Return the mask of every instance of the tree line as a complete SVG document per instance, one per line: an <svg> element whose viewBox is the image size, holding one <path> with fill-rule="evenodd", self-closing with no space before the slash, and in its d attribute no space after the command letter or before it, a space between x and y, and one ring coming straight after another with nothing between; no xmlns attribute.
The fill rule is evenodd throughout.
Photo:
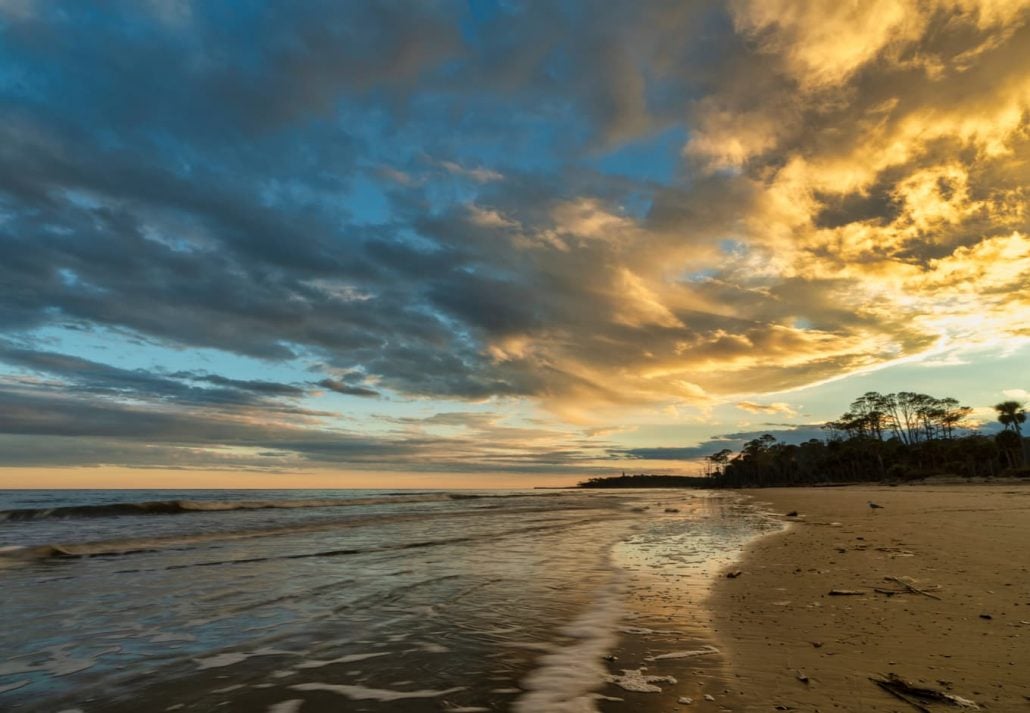
<svg viewBox="0 0 1030 713"><path fill-rule="evenodd" d="M912 480L934 475L955 475L969 477L988 477L1006 474L1030 476L1030 460L1021 430L1026 418L1025 408L1017 401L997 403L995 410L1004 430L991 437L979 433L966 422L973 409L950 397L940 398L913 392L888 394L868 392L855 400L841 417L825 424L826 439L811 439L801 444L788 444L766 434L747 442L738 454L726 448L706 458L710 485L731 487L785 485L827 482L852 482L874 480Z"/></svg>
<svg viewBox="0 0 1030 713"><path fill-rule="evenodd" d="M788 444L767 433L745 443L739 453L725 448L706 457L703 477L642 475L592 478L578 485L586 488L635 487L755 487L882 480L895 481L915 480L934 475L954 475L968 477L988 477L1007 475L1030 477L1030 439L1023 438L1022 428L1026 421L1026 408L1018 401L1005 401L993 406L1003 430L991 436L979 433L968 420L973 410L952 397L937 398L926 394L907 392L884 394L870 391L854 400L841 418L824 423L825 439L814 438L800 444Z"/></svg>
<svg viewBox="0 0 1030 713"><path fill-rule="evenodd" d="M579 483L577 487L584 488L647 488L708 487L712 484L707 478L694 476L684 476L649 474L636 474L628 475L624 473L620 476L604 477L595 477Z"/></svg>

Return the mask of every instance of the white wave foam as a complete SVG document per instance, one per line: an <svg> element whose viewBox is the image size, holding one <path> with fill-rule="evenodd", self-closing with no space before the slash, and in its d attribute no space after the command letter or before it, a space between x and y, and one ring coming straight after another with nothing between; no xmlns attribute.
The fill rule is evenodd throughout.
<svg viewBox="0 0 1030 713"><path fill-rule="evenodd" d="M411 691L398 691L386 689L375 689L353 685L341 685L316 682L292 685L290 689L304 691L324 691L336 693L352 700L374 700L387 702L408 699L433 698L464 690L466 687L458 687L442 690L427 689Z"/></svg>
<svg viewBox="0 0 1030 713"><path fill-rule="evenodd" d="M415 643L418 645L418 650L429 653L446 653L450 651L448 647L438 643L420 641Z"/></svg>
<svg viewBox="0 0 1030 713"><path fill-rule="evenodd" d="M592 607L563 629L562 633L573 639L572 643L544 655L538 662L539 666L521 682L527 692L513 703L513 713L596 713L597 690L605 683L607 672L602 662L603 657L617 642L616 627L623 614L622 598L625 589L622 573L614 570L610 582L598 594Z"/></svg>
<svg viewBox="0 0 1030 713"><path fill-rule="evenodd" d="M273 655L287 655L293 652L279 650L270 648L263 648L249 652L227 652L204 658L195 658L194 662L198 664L198 670L225 667L239 663L253 657Z"/></svg>
<svg viewBox="0 0 1030 713"><path fill-rule="evenodd" d="M643 627L639 627L627 626L620 629L622 633L627 634L644 636L655 635L669 635L682 636L682 632L671 630L660 630Z"/></svg>
<svg viewBox="0 0 1030 713"><path fill-rule="evenodd" d="M306 669L319 668L334 664L351 663L377 657L386 655L390 652L377 652L371 653L346 655L333 660L310 660L296 665L296 669Z"/></svg>
<svg viewBox="0 0 1030 713"><path fill-rule="evenodd" d="M292 699L280 702L273 705L268 709L267 713L297 713L299 712L304 701L301 699Z"/></svg>
<svg viewBox="0 0 1030 713"><path fill-rule="evenodd" d="M721 652L715 647L710 645L706 645L700 649L679 651L671 652L659 655L646 657L645 660L650 662L667 659L674 659L687 658L705 655L717 654Z"/></svg>
<svg viewBox="0 0 1030 713"><path fill-rule="evenodd" d="M218 654L214 656L200 659L195 659L199 669L219 668L242 662L249 658L249 654L238 652Z"/></svg>
<svg viewBox="0 0 1030 713"><path fill-rule="evenodd" d="M187 633L164 632L155 635L148 640L152 643L161 643L180 642L195 641L197 636Z"/></svg>

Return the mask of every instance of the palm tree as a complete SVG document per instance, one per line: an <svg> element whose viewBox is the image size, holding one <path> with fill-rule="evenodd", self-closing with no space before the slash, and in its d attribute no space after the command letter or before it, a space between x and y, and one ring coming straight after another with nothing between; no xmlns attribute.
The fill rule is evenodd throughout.
<svg viewBox="0 0 1030 713"><path fill-rule="evenodd" d="M1019 440L1023 463L1027 464L1027 447L1023 440L1022 435L1021 426L1026 420L1026 412L1024 406L1020 402L1014 401L1006 401L993 406L998 414L998 419L1004 426L1006 431L1011 429Z"/></svg>
<svg viewBox="0 0 1030 713"><path fill-rule="evenodd" d="M1021 424L1026 421L1026 414L1023 404L1016 401L1007 401L995 405L994 407L998 414L998 420L1004 425L1006 430L1012 429L1021 437Z"/></svg>

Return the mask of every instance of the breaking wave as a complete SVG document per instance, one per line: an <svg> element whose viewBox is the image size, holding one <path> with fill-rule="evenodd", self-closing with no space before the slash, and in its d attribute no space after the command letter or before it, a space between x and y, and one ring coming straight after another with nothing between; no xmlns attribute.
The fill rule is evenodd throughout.
<svg viewBox="0 0 1030 713"><path fill-rule="evenodd" d="M0 522L28 521L50 519L111 517L115 516L168 515L204 512L216 512L246 510L346 507L404 503L421 503L485 498L489 496L455 493L441 493L437 494L399 495L349 499L337 498L332 499L224 501L210 500L163 500L126 503L106 503L91 505L79 505L48 508L28 508L0 511Z"/></svg>
<svg viewBox="0 0 1030 713"><path fill-rule="evenodd" d="M0 567L40 560L122 556L199 545L210 542L227 541L372 526L409 521L422 521L454 517L452 513L411 513L372 516L348 520L335 520L246 530L189 533L145 538L128 538L68 543L49 543L38 545L0 547ZM261 561L268 559L293 559L358 554L369 550L348 548L297 554L223 561L204 562L203 565L227 564ZM407 550L476 540L478 536L461 536L450 538L399 543L374 547L376 551ZM532 520L528 520L511 532L525 533L543 531L570 524L540 524ZM518 511L523 514L548 512L541 508L523 508ZM463 512L464 517L486 517L490 512ZM493 532L485 536L494 539L508 533ZM581 522L592 522L591 516L584 518Z"/></svg>

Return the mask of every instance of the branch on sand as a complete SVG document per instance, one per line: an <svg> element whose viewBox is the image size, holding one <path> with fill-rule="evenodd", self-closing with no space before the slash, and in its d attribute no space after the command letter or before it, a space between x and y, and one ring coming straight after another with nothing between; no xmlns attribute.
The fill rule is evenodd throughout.
<svg viewBox="0 0 1030 713"><path fill-rule="evenodd" d="M891 576L886 576L884 579L899 585L909 592L922 595L937 600L941 600L941 598L923 589L917 588L910 582L902 578Z"/></svg>
<svg viewBox="0 0 1030 713"><path fill-rule="evenodd" d="M975 702L935 689L914 685L893 673L889 673L886 677L869 677L871 681L877 684L880 688L912 706L923 713L935 713L926 704L940 703L972 710L981 710Z"/></svg>

